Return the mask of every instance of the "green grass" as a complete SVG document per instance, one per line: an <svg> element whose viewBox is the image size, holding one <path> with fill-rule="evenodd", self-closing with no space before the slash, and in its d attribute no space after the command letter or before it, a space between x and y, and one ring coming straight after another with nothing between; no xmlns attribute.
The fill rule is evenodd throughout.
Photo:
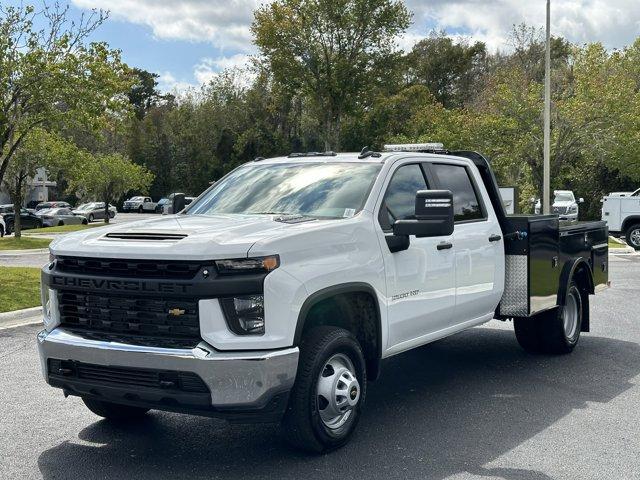
<svg viewBox="0 0 640 480"><path fill-rule="evenodd" d="M14 237L6 237L4 238L0 238L0 251L7 250L21 250L34 249L47 248L52 239L48 239L32 238L24 237L17 239ZM1 281L2 285L5 285Z"/></svg>
<svg viewBox="0 0 640 480"><path fill-rule="evenodd" d="M4 312L38 306L40 303L40 268L12 267L0 267L0 312Z"/></svg>
<svg viewBox="0 0 640 480"><path fill-rule="evenodd" d="M106 224L102 223L94 223L86 225L66 225L60 226L46 227L38 229L28 230L22 233L30 235L34 235L54 233L62 233L78 231L90 228L103 226Z"/></svg>
<svg viewBox="0 0 640 480"><path fill-rule="evenodd" d="M610 249L617 248L624 248L627 246L624 244L622 244L614 241L610 238L609 237L608 244L608 245Z"/></svg>

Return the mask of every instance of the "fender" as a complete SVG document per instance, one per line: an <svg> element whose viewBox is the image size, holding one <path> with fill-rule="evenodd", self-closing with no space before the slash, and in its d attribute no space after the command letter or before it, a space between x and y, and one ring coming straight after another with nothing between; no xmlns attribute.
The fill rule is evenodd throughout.
<svg viewBox="0 0 640 480"><path fill-rule="evenodd" d="M350 283L339 284L324 288L313 293L306 299L301 308L298 315L294 338L294 347L300 344L307 316L312 307L323 300L340 294L360 292L370 294L374 300L376 312L376 334L377 352L375 361L368 365L369 374L370 380L374 380L378 377L380 369L380 363L382 355L382 332L380 308L380 304L375 289L369 284L362 282L348 282Z"/></svg>
<svg viewBox="0 0 640 480"><path fill-rule="evenodd" d="M583 258L573 258L566 261L560 276L559 285L559 289L557 299L557 305L562 307L565 303L566 297L571 279L573 278L576 271L580 268L584 268L586 271L586 277L587 281L586 290L588 294L595 294L592 267L587 260ZM588 296L583 299L585 306L582 326L581 330L587 332L589 331L590 325L590 320L588 304L589 301Z"/></svg>

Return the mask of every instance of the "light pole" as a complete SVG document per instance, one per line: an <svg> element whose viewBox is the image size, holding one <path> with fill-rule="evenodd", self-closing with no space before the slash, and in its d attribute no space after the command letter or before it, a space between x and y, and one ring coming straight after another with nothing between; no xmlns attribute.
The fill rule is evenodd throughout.
<svg viewBox="0 0 640 480"><path fill-rule="evenodd" d="M542 198L543 214L550 214L550 85L551 81L550 76L550 0L546 0L546 37L545 60L545 73L544 96L544 134L543 157L543 200Z"/></svg>

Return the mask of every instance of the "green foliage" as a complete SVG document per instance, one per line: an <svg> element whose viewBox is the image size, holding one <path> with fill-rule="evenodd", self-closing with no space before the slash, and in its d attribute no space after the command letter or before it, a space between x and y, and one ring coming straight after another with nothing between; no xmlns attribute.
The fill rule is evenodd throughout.
<svg viewBox="0 0 640 480"><path fill-rule="evenodd" d="M73 165L73 176L69 186L71 190L84 193L88 198L96 198L100 201L105 202L105 223L109 223L108 206L110 202L114 202L121 196L130 191L145 193L155 177L147 168L134 163L129 159L117 153L109 154L99 154L93 155L86 153L83 160Z"/></svg>
<svg viewBox="0 0 640 480"><path fill-rule="evenodd" d="M87 37L107 18L103 11L96 11L72 23L68 16L68 7L61 8L57 3L51 6L45 5L37 11L32 6L0 7L0 184L14 154L34 129L60 130L65 126L74 125L96 130L102 127L105 112L120 112L127 108L126 96L121 95L128 90L131 80L127 66L121 62L119 51L110 49L105 43L87 43ZM33 24L45 24L44 28L38 29Z"/></svg>
<svg viewBox="0 0 640 480"><path fill-rule="evenodd" d="M299 94L310 100L310 106L320 121L326 149L340 149L340 123L344 115L353 114L373 84L380 82L378 74L386 70L390 71L399 58L396 48L396 39L409 25L411 16L402 2L394 0L277 0L271 4L260 7L254 14L255 18L252 29L256 43L276 80L292 93Z"/></svg>
<svg viewBox="0 0 640 480"><path fill-rule="evenodd" d="M455 41L443 32L434 32L426 38L416 43L407 58L408 76L411 83L423 85L432 93L437 101L447 108L461 107L467 103L476 96L488 67L486 45L480 41L471 45Z"/></svg>

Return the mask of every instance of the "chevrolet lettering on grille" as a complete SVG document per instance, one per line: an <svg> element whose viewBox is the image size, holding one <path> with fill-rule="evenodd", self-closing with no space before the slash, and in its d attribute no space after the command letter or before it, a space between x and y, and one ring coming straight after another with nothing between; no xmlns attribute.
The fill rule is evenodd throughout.
<svg viewBox="0 0 640 480"><path fill-rule="evenodd" d="M151 282L132 280L113 280L107 279L85 278L54 276L51 279L51 284L60 287L71 287L91 289L117 291L140 292L179 293L186 293L193 284L179 284L168 282Z"/></svg>

